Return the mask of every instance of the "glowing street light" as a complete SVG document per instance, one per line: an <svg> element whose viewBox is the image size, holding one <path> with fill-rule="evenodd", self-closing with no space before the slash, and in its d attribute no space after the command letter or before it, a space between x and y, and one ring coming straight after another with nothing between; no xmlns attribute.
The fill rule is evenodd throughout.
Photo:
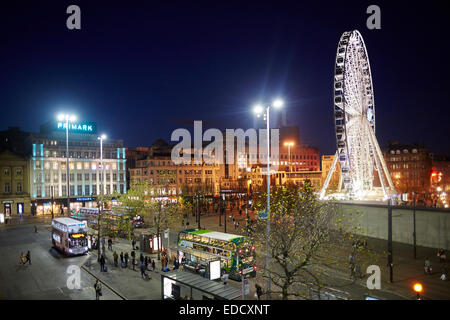
<svg viewBox="0 0 450 320"><path fill-rule="evenodd" d="M284 102L280 99L277 99L273 102L273 106L278 109L279 108L283 106Z"/></svg>
<svg viewBox="0 0 450 320"><path fill-rule="evenodd" d="M257 116L260 116L263 112L263 108L262 106L258 104L259 105L254 106L253 111Z"/></svg>
<svg viewBox="0 0 450 320"><path fill-rule="evenodd" d="M423 291L423 287L421 283L416 283L413 285L413 289L416 294L417 298L417 300L420 300L421 298L421 294Z"/></svg>
<svg viewBox="0 0 450 320"><path fill-rule="evenodd" d="M290 148L292 146L294 146L294 142L290 141L289 142L285 142L284 145L285 146L289 147L288 148L288 152L289 166L289 170L291 173L291 163Z"/></svg>

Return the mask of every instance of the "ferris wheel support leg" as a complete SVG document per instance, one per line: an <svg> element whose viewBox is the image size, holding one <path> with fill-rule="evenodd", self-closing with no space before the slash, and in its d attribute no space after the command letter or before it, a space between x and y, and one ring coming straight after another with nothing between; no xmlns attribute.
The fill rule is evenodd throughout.
<svg viewBox="0 0 450 320"><path fill-rule="evenodd" d="M379 146L378 143L375 143L375 149L382 166L384 174L388 182L390 189L395 192L395 189L391 178L382 154ZM370 134L374 140L375 142L376 140L375 135L372 129L370 127Z"/></svg>
<svg viewBox="0 0 450 320"><path fill-rule="evenodd" d="M340 193L342 188L343 182L343 178L341 173L339 176L338 191Z"/></svg>
<svg viewBox="0 0 450 320"><path fill-rule="evenodd" d="M368 131L369 142L371 146L374 151L374 157L377 170L382 187L384 196L388 196L382 172L383 168L382 170L381 166L378 152L376 151L377 149L378 144L372 129L368 123L366 123L366 128Z"/></svg>
<svg viewBox="0 0 450 320"><path fill-rule="evenodd" d="M333 160L332 164L328 173L320 194L319 199L323 199L324 196L329 184L331 178L333 174L336 169L336 166L338 157L338 153L336 150L336 153L333 159Z"/></svg>

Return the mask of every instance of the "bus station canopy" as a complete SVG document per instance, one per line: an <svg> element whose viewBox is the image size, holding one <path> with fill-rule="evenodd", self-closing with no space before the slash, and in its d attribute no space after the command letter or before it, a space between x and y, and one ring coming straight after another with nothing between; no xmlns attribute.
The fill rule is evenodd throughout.
<svg viewBox="0 0 450 320"><path fill-rule="evenodd" d="M221 283L204 278L196 274L180 270L175 270L167 272L161 274L162 282L164 282L163 277L168 278L181 284L200 291L204 293L212 295L215 299L228 300L234 300L241 297L241 291L237 289ZM165 294L162 292L163 296Z"/></svg>

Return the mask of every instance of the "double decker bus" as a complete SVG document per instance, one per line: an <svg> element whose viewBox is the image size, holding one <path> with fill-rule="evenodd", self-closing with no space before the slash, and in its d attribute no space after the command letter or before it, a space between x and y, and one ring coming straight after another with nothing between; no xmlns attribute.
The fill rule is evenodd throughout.
<svg viewBox="0 0 450 320"><path fill-rule="evenodd" d="M252 239L239 235L225 233L208 230L189 229L180 232L178 235L178 253L179 261L183 261L184 266L188 268L195 269L200 263L200 266L206 268L209 261L220 260L222 269L226 271L231 279L241 280L241 274L247 274L254 278L256 274L255 258L256 259L255 247Z"/></svg>
<svg viewBox="0 0 450 320"><path fill-rule="evenodd" d="M55 248L59 250L63 253L67 255L73 255L86 254L88 251L87 228L86 222L64 217L65 218L56 218L52 220L52 243Z"/></svg>

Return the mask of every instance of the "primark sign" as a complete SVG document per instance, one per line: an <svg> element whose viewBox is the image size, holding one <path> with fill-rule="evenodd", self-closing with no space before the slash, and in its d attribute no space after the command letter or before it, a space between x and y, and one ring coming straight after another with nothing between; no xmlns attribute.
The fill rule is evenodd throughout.
<svg viewBox="0 0 450 320"><path fill-rule="evenodd" d="M69 128L67 129L71 132L82 133L96 133L96 124L92 122L83 122L81 123L68 123ZM66 122L64 121L60 121L56 122L56 130L61 131L65 131L66 129Z"/></svg>

